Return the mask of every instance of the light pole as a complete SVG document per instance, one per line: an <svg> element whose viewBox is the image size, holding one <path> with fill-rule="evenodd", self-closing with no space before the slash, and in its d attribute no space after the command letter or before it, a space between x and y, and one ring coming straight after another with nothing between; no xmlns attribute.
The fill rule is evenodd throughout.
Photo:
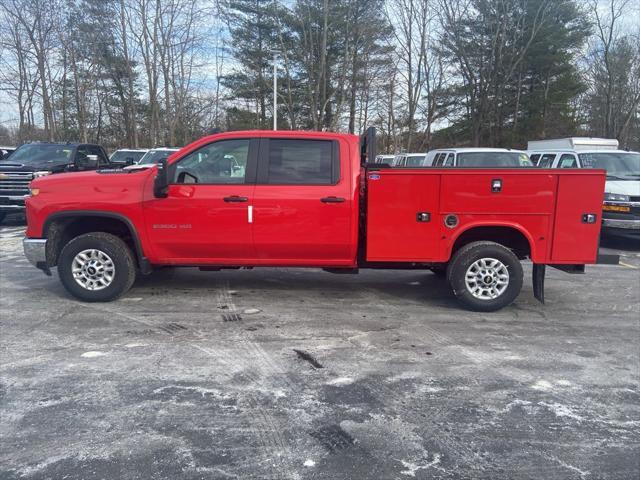
<svg viewBox="0 0 640 480"><path fill-rule="evenodd" d="M273 50L273 131L277 130L277 56L280 52L277 50Z"/></svg>

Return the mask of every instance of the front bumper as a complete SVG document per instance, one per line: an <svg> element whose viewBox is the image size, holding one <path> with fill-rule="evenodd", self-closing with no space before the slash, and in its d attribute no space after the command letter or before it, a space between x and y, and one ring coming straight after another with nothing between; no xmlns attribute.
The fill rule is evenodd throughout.
<svg viewBox="0 0 640 480"><path fill-rule="evenodd" d="M603 218L603 227L608 228L624 229L633 230L640 230L640 219L621 219Z"/></svg>
<svg viewBox="0 0 640 480"><path fill-rule="evenodd" d="M46 251L47 239L39 239L23 238L23 247L25 256L31 264L44 271L47 275L51 275L46 256Z"/></svg>

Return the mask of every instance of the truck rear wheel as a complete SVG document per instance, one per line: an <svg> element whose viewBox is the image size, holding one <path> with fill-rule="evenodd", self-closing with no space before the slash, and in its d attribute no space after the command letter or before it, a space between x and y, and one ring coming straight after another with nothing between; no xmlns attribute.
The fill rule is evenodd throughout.
<svg viewBox="0 0 640 480"><path fill-rule="evenodd" d="M135 264L133 256L128 246L117 236L102 232L93 232L78 236L66 244L60 254L58 261L58 272L61 282L69 293L80 300L88 302L104 302L114 300L129 290L135 279Z"/></svg>
<svg viewBox="0 0 640 480"><path fill-rule="evenodd" d="M512 303L521 291L523 280L523 269L516 255L509 249L495 242L480 241L465 245L454 254L447 270L447 276L457 298L472 310L489 312L498 310Z"/></svg>

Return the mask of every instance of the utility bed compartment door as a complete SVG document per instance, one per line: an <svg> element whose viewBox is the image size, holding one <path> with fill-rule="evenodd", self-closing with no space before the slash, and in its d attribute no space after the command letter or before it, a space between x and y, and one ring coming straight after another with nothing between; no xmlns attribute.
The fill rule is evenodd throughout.
<svg viewBox="0 0 640 480"><path fill-rule="evenodd" d="M469 171L454 171L443 175L441 184L444 194L441 206L443 213L492 214L551 214L554 207L554 192L556 185L555 175L545 174L525 170L516 172L502 169L492 173L486 173L481 170ZM494 181L499 181L502 189L498 192L492 192L492 185Z"/></svg>
<svg viewBox="0 0 640 480"><path fill-rule="evenodd" d="M593 174L578 173L573 175L564 172L558 176L556 211L554 223L554 233L550 263L595 263L597 255L602 216L602 206L605 178L604 174L597 172ZM583 217L588 214L596 214L596 219L594 223L587 223Z"/></svg>
<svg viewBox="0 0 640 480"><path fill-rule="evenodd" d="M440 187L440 174L422 173L418 175L409 173L375 171L367 173L367 210L366 257L367 261L404 262L408 261L417 262L433 260L437 258L440 232L439 211Z"/></svg>

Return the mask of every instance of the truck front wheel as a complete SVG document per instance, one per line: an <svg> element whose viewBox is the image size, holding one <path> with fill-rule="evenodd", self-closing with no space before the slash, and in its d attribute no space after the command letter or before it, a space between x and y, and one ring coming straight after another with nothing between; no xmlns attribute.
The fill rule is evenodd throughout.
<svg viewBox="0 0 640 480"><path fill-rule="evenodd" d="M62 250L58 259L58 272L61 282L70 294L83 301L90 302L104 302L114 300L129 290L135 279L135 262L130 249L123 240L112 234L101 232L91 232L74 238L66 244Z"/></svg>
<svg viewBox="0 0 640 480"><path fill-rule="evenodd" d="M447 276L457 298L472 310L489 312L498 310L512 303L521 291L523 280L523 269L516 255L509 249L495 242L481 241L468 244L458 250L453 256L447 270Z"/></svg>

